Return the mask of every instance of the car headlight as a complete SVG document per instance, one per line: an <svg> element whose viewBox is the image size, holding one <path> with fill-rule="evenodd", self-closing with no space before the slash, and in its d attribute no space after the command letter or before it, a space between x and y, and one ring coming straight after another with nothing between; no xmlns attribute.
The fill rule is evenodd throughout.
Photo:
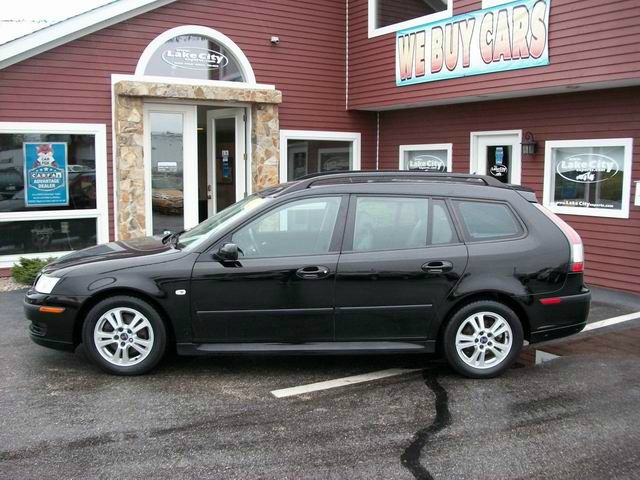
<svg viewBox="0 0 640 480"><path fill-rule="evenodd" d="M60 281L59 277L50 276L43 274L38 279L36 283L34 288L38 293L49 294L51 293L56 284Z"/></svg>

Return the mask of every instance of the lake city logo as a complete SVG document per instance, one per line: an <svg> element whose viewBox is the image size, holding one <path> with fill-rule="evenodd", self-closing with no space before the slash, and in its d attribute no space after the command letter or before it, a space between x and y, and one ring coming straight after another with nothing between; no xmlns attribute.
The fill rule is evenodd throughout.
<svg viewBox="0 0 640 480"><path fill-rule="evenodd" d="M195 70L214 70L223 67L229 63L229 59L223 54L214 50L198 47L175 47L177 48L168 49L162 52L162 59L167 63L173 67Z"/></svg>
<svg viewBox="0 0 640 480"><path fill-rule="evenodd" d="M567 180L578 183L596 183L603 182L612 178L618 173L619 169L618 161L606 155L591 153L593 154L582 154L574 155L560 161L557 165L556 170L558 174Z"/></svg>
<svg viewBox="0 0 640 480"><path fill-rule="evenodd" d="M432 155L424 154L415 157L409 161L408 170L415 170L433 172L439 172L443 173L446 172L446 166L445 162L441 159L437 157Z"/></svg>
<svg viewBox="0 0 640 480"><path fill-rule="evenodd" d="M508 171L508 167L504 165L494 165L490 168L490 172L493 176L500 177L506 175Z"/></svg>

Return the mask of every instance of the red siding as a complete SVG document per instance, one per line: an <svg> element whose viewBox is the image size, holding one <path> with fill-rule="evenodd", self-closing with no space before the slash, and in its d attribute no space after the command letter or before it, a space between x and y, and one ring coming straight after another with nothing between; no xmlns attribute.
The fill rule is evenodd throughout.
<svg viewBox="0 0 640 480"><path fill-rule="evenodd" d="M285 0L256 0L243 2L195 0L181 0L61 46L0 71L0 121L17 121L102 123L107 125L109 208L113 219L111 131L111 74L133 74L139 57L148 43L165 30L182 25L203 25L217 29L237 43L252 63L258 82L273 85L283 92L283 103L280 108L280 125L284 129L355 131L362 133L362 167L372 167L375 154L375 115L367 112L349 112L345 110L346 6L343 0L326 0L322 2ZM274 48L269 41L272 35L278 35L282 42ZM110 228L113 237L113 221Z"/></svg>
<svg viewBox="0 0 640 480"><path fill-rule="evenodd" d="M640 87L602 91L544 96L527 98L385 112L380 114L380 168L397 169L399 164L399 144L453 143L453 168L455 172L469 173L470 133L476 131L520 129L533 132L538 144L538 153L532 158L524 158L522 168L522 183L534 189L542 201L545 140L558 140L634 137L632 181L640 179ZM595 285L640 293L640 207L633 206L634 185L632 187L630 219L612 219L599 217L563 216L583 237L586 253L587 281Z"/></svg>
<svg viewBox="0 0 640 480"><path fill-rule="evenodd" d="M395 33L369 39L367 35L367 0L349 0L349 104L351 108L375 109L424 104L430 102L461 99L465 97L509 92L515 95L523 91L577 84L637 80L640 75L640 44L636 41L640 33L640 11L637 0L612 0L604 3L600 0L551 0L549 43L550 65L541 67L398 87L395 83ZM481 1L454 0L454 14L465 13L481 6Z"/></svg>

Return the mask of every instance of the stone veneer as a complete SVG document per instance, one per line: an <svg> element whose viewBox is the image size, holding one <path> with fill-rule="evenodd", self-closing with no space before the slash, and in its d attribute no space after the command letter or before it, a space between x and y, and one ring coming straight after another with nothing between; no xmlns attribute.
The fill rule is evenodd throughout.
<svg viewBox="0 0 640 480"><path fill-rule="evenodd" d="M129 239L146 235L145 218L145 189L143 108L145 99L181 99L250 104L252 120L251 141L252 146L251 175L253 191L258 191L279 182L279 130L278 105L282 100L281 92L273 89L243 88L130 81L121 81L114 85L115 105L115 158L118 235L120 239Z"/></svg>

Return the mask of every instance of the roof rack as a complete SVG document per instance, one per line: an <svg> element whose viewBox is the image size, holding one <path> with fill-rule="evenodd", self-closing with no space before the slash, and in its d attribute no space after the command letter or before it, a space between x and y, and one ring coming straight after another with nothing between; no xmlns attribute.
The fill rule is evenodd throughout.
<svg viewBox="0 0 640 480"><path fill-rule="evenodd" d="M471 184L475 184L498 187L506 186L498 180L490 176L452 173L437 173L417 171L366 170L362 171L338 171L317 173L304 176L291 183L290 187L283 189L289 192L310 188L316 185L326 185L360 183L399 182L415 182L434 181L457 182Z"/></svg>

